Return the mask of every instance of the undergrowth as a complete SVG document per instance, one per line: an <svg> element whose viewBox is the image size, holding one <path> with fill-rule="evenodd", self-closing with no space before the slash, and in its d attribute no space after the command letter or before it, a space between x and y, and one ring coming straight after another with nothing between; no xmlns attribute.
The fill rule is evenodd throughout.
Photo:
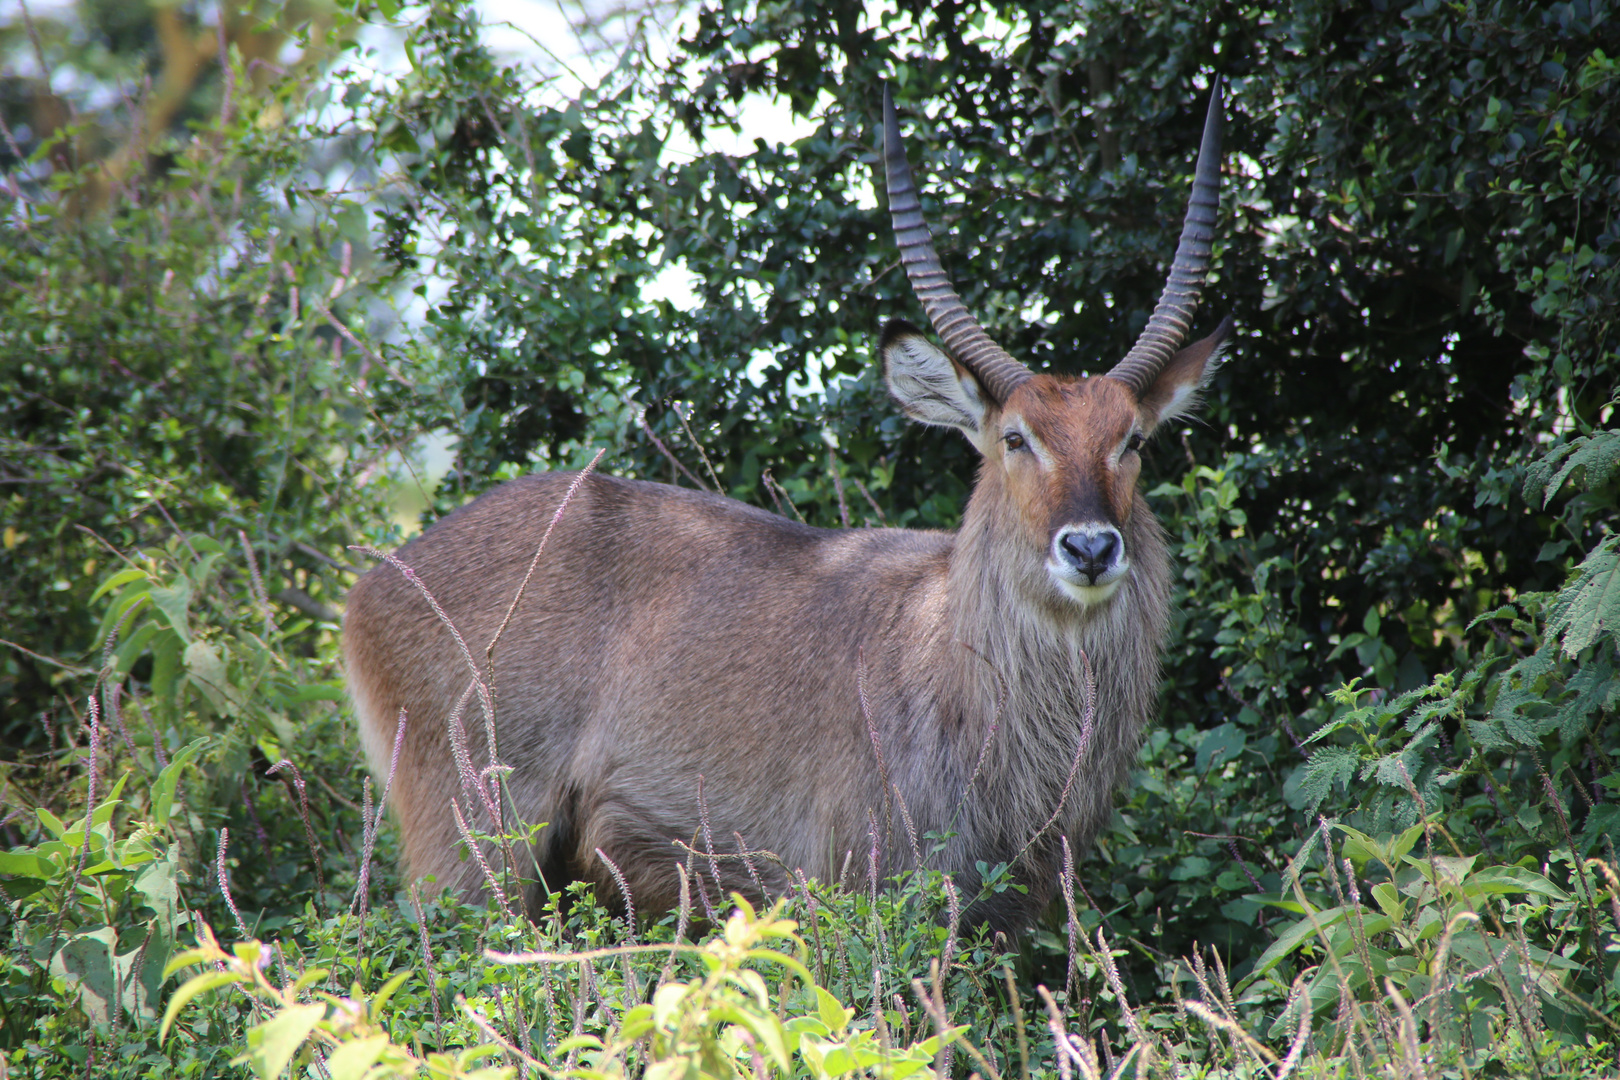
<svg viewBox="0 0 1620 1080"><path fill-rule="evenodd" d="M248 549L196 533L135 553L102 583L103 642L77 724L62 725L54 752L7 770L13 800L46 795L8 822L27 838L0 857L7 894L4 1025L8 1067L41 1077L215 1075L229 1065L258 1076L575 1075L903 1077L919 1069L978 1076L1598 1075L1613 1067L1620 985L1620 884L1611 842L1613 771L1578 793L1559 787L1568 765L1536 750L1582 718L1593 669L1612 662L1613 634L1580 622L1602 549L1556 595L1523 597L1490 617L1513 620L1537 649L1391 698L1351 684L1329 696L1333 719L1309 735L1298 784L1317 824L1259 874L1239 857L1246 903L1270 941L1258 956L1160 954L1120 907L1099 906L1084 883L1108 880L1101 856L1064 871L1061 904L1022 941L990 940L958 919L964 904L947 878L923 870L865 890L802 878L765 913L711 906L702 878L721 879L710 854L688 849L679 911L638 913L632 896L598 898L580 885L553 892L532 921L508 910L525 825L499 832L498 785L467 832L467 853L485 864L492 903L471 903L393 879L386 777L353 779L342 763L354 750L333 706L331 641L311 659L287 651L306 627L272 619ZM1354 821L1328 816L1338 790L1362 784ZM1123 818L1103 847L1117 861L1131 826Z"/></svg>

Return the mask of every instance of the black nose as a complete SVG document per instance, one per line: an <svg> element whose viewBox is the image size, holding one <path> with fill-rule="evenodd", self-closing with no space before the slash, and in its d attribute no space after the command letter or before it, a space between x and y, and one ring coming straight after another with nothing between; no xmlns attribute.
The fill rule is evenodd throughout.
<svg viewBox="0 0 1620 1080"><path fill-rule="evenodd" d="M1074 567L1094 585L1097 578L1111 568L1116 560L1120 545L1118 534L1111 529L1093 533L1070 533L1062 538L1061 546Z"/></svg>

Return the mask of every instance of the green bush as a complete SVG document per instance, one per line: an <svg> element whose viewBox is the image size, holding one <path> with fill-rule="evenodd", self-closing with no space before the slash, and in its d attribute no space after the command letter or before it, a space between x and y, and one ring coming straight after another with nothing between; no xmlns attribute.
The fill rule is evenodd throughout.
<svg viewBox="0 0 1620 1080"><path fill-rule="evenodd" d="M165 127L144 170L111 190L67 153L74 131L29 145L26 198L0 222L0 445L6 829L0 1053L28 1075L208 1076L478 1070L899 1075L943 1027L966 1028L933 1064L958 1076L1612 1074L1620 1009L1617 559L1615 68L1620 20L1604 0L1541 5L1049 5L865 6L721 0L702 9L667 63L637 38L601 84L574 96L490 56L470 11L445 2L409 14L409 73L381 80L353 61L355 11L338 13L321 74L253 84L240 47L231 115L194 108L195 131ZM728 912L645 913L632 925L576 890L531 926L452 899L404 891L341 707L334 632L353 544L389 545L387 461L430 430L454 437L456 460L428 518L511 475L591 460L622 474L707 486L821 524L953 525L972 479L968 447L903 422L884 398L869 354L882 320L916 313L871 187L878 83L893 81L947 264L994 336L1037 367L1073 372L1113 363L1147 318L1182 205L1202 99L1212 78L1228 79L1231 145L1209 318L1231 310L1240 338L1199 422L1159 440L1148 474L1180 572L1163 707L1109 831L1066 880L1061 903L1019 943L987 942L956 926L947 883L924 872L868 894L807 882L750 934L790 916L798 975L721 959ZM706 146L761 91L786 102L812 133L732 157ZM175 955L226 965L213 991L179 999L162 974ZM693 281L692 309L643 293L660 272ZM490 960L485 949L573 956L524 966Z"/></svg>
<svg viewBox="0 0 1620 1080"><path fill-rule="evenodd" d="M334 559L354 537L387 535L379 488L364 481L410 433L383 429L361 389L373 356L363 328L379 298L367 282L366 210L357 199L321 196L318 162L306 160L320 131L306 119L286 122L309 105L293 77L250 95L257 71L236 73L239 88L228 117L213 113L199 132L147 132L151 165L105 193L109 164L95 159L53 172L0 219L0 595L8 647L0 661L0 728L6 745L41 750L48 726L72 716L59 695L70 670L50 662L101 649L93 592L122 551L163 543L180 532L202 531L231 546L246 532L278 620L314 613L305 649L329 622L347 581ZM31 148L31 173L57 161L103 118L86 115ZM127 99L122 124L137 131L150 118L142 102ZM105 203L92 211L84 201L98 191Z"/></svg>

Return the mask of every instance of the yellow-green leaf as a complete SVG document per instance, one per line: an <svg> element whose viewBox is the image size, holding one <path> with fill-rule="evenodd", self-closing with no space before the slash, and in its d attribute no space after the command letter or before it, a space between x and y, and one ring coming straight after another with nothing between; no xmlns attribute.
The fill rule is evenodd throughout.
<svg viewBox="0 0 1620 1080"><path fill-rule="evenodd" d="M361 1080L387 1048L389 1040L386 1035L380 1034L346 1043L331 1053L327 1060L327 1071L332 1080Z"/></svg>
<svg viewBox="0 0 1620 1080"><path fill-rule="evenodd" d="M1404 918L1404 906L1399 897L1396 887L1391 882L1384 882L1373 886L1371 890L1373 897L1385 914L1394 920L1398 921Z"/></svg>
<svg viewBox="0 0 1620 1080"><path fill-rule="evenodd" d="M1318 927L1325 929L1345 918L1348 909L1341 907L1334 907L1318 912L1314 917L1301 920L1284 932L1263 954L1253 970L1245 981L1245 985L1263 975L1315 934Z"/></svg>
<svg viewBox="0 0 1620 1080"><path fill-rule="evenodd" d="M146 571L134 568L126 568L110 576L100 584L90 598L91 604L113 590L133 581L148 577Z"/></svg>
<svg viewBox="0 0 1620 1080"><path fill-rule="evenodd" d="M155 823L161 827L167 825L172 811L173 801L180 773L212 740L204 735L193 740L176 754L162 771L153 787L153 812Z"/></svg>
<svg viewBox="0 0 1620 1080"><path fill-rule="evenodd" d="M326 1004L315 1004L288 1006L270 1020L248 1029L248 1051L233 1060L233 1064L248 1064L261 1080L277 1080L307 1039L310 1033L326 1013Z"/></svg>
<svg viewBox="0 0 1620 1080"><path fill-rule="evenodd" d="M201 993L221 986L244 981L245 976L231 971L212 971L197 975L178 988L168 1004L160 1030L160 1044L165 1040L168 1032L179 1013L190 1000ZM176 958L170 967L176 962L185 959L189 953Z"/></svg>
<svg viewBox="0 0 1620 1080"><path fill-rule="evenodd" d="M817 1003L818 1016L831 1034L841 1033L854 1015L854 1010L845 1008L835 996L820 986L814 986Z"/></svg>
<svg viewBox="0 0 1620 1080"><path fill-rule="evenodd" d="M382 1015L388 1001L395 991L414 973L406 969L389 978L373 997L370 1004L371 1014L374 1018Z"/></svg>
<svg viewBox="0 0 1620 1080"><path fill-rule="evenodd" d="M189 628L188 613L191 596L191 585L185 578L178 578L173 586L149 588L147 594L166 622L184 642L190 643L191 639Z"/></svg>

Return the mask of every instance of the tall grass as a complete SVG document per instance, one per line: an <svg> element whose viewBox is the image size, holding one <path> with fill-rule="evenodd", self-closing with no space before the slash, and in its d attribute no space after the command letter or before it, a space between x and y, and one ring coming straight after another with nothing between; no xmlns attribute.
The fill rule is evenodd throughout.
<svg viewBox="0 0 1620 1080"><path fill-rule="evenodd" d="M432 593L399 557L374 553L407 578L457 642L470 683L448 725L463 789L448 796L468 855L478 864L490 899L483 905L449 899L372 907L376 837L393 778L391 767L374 806L367 781L353 897L344 916L298 926L305 939L223 950L204 928L200 944L168 965L214 964L171 998L164 1028L181 1022L197 993L229 984L257 1005L247 1044L280 1047L261 1067L366 1054L385 1075L465 1069L493 1054L519 1075L865 1075L902 1077L925 1065L942 1076L1349 1076L1598 1075L1613 1066L1614 993L1602 984L1595 1005L1571 990L1569 974L1582 967L1611 968L1620 944L1620 877L1611 861L1581 860L1560 884L1551 867L1493 865L1464 849L1407 775L1414 826L1376 837L1324 817L1284 867L1282 891L1254 899L1294 917L1260 958L1159 957L1155 970L1172 992L1132 992L1120 964L1142 945L1082 924L1087 900L1066 842L1060 883L1062 947L1044 955L1038 940L1013 943L961 924L964 902L950 878L930 870L925 852L939 837L919 837L902 805L903 836L887 837L872 817L866 873L818 883L791 872L785 894L768 898L752 861L776 858L769 852L716 853L699 779L702 847L684 845L680 906L672 913L641 912L620 868L598 851L620 895L597 898L580 884L551 894L525 919L513 905L535 860L517 853L533 833L505 793L492 672L495 647L543 555L544 537L482 664ZM740 860L770 912L760 916L740 894L727 901L721 859ZM476 700L483 711L489 757L480 769L471 759L460 711ZM919 869L880 881L884 843L906 843ZM1556 791L1545 773L1541 782L1570 852L1578 848ZM1550 1013L1590 1021L1584 1047ZM397 975L404 964L428 973L425 994ZM269 949L289 971L278 984L264 974ZM370 1000L358 991L368 978L384 987ZM234 915L221 862L219 886Z"/></svg>
<svg viewBox="0 0 1620 1080"><path fill-rule="evenodd" d="M1229 846L1255 891L1248 898L1273 913L1270 945L1258 956L1159 954L1119 912L1098 909L1066 843L1054 911L1016 943L963 923L970 898L928 864L936 837L872 826L866 852L850 854L837 881L817 882L786 866L787 890L769 897L754 866L771 852L719 853L705 812L700 845L685 845L679 907L662 913L638 904L619 866L597 851L619 895L600 897L578 884L554 890L527 912L514 901L532 891L531 829L507 797L491 664L503 630L476 652L407 564L377 551L452 631L469 684L449 722L461 789L445 794L488 891L485 899L447 896L395 879L386 817L409 715L399 715L388 772L376 778L324 773L354 753L345 739L325 756L270 742L283 704L330 673L282 654L249 559L193 534L110 575L103 646L77 721L56 727L56 752L8 775L8 793L40 795L78 816L35 805L9 813L7 1061L36 1075L178 1075L232 1060L260 1076L570 1075L869 1076L1091 1077L1604 1075L1615 1067L1620 869L1608 858L1584 858L1558 789L1544 769L1534 784L1564 843L1541 864L1505 864L1453 834L1444 811L1406 774L1408 828L1372 835L1324 815L1274 872L1257 873ZM206 646L169 673L137 678L140 656L161 655L184 634ZM473 762L462 720L476 701L489 758ZM906 845L918 869L880 880L888 843ZM543 564L543 537L507 615ZM752 882L751 899L726 893L735 880ZM242 761L232 746L275 748ZM742 862L745 877L722 870L722 859Z"/></svg>

